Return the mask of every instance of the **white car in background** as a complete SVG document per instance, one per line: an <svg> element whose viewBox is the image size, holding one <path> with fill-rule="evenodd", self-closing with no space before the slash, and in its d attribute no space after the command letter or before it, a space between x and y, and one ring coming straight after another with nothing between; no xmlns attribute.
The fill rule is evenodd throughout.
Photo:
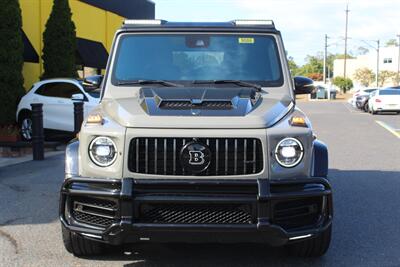
<svg viewBox="0 0 400 267"><path fill-rule="evenodd" d="M383 89L380 89L375 91L370 94L370 97L368 103L369 110L371 114L375 114L378 112L395 112L400 113L400 89L392 88L387 88Z"/></svg>
<svg viewBox="0 0 400 267"><path fill-rule="evenodd" d="M355 91L351 99L350 103L355 109L356 107L356 103L357 97L361 96L368 95L374 91L378 89L375 88L363 88Z"/></svg>
<svg viewBox="0 0 400 267"><path fill-rule="evenodd" d="M35 83L25 96L22 97L17 108L16 118L21 130L21 136L23 140L30 141L32 137L31 103L43 103L43 126L45 130L45 135L57 133L72 133L74 129L74 108L73 103L77 101L84 101L84 117L99 103L100 97L100 89L98 89L101 80L101 76L94 76L94 78L83 81L79 81L75 79L65 79L65 78L45 80Z"/></svg>

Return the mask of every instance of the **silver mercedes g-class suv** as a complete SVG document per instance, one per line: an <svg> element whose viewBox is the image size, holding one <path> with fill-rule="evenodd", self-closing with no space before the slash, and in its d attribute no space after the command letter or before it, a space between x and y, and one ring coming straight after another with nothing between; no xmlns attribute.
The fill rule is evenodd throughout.
<svg viewBox="0 0 400 267"><path fill-rule="evenodd" d="M309 119L296 106L296 94L307 94L315 90L312 81L302 77L291 77L281 36L272 21L239 20L220 23L181 23L158 20L127 20L116 34L101 89L101 103L85 119L78 137L66 147L66 171L60 198L60 216L63 240L67 250L78 257L102 253L108 246L145 242L254 242L277 246L286 246L293 256L322 256L327 250L331 239L332 211L332 189L327 179L328 165L327 147L314 136Z"/></svg>

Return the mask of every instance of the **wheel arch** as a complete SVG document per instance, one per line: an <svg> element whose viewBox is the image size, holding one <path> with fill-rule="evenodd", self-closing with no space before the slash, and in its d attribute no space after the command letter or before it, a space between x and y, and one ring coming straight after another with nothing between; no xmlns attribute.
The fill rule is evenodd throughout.
<svg viewBox="0 0 400 267"><path fill-rule="evenodd" d="M312 152L313 157L312 176L315 177L327 177L328 173L328 149L326 145L321 141L316 139L313 143L313 154Z"/></svg>
<svg viewBox="0 0 400 267"><path fill-rule="evenodd" d="M66 147L65 158L65 177L76 176L79 174L79 141L76 137L75 139L73 139L68 143Z"/></svg>
<svg viewBox="0 0 400 267"><path fill-rule="evenodd" d="M20 121L22 117L22 115L29 114L31 114L31 110L27 109L28 108L24 108L20 110L17 115L17 123L20 123Z"/></svg>

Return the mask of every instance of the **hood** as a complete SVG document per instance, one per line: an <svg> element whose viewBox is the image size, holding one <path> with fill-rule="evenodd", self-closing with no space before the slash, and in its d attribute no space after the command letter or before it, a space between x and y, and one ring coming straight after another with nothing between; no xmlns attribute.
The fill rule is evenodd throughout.
<svg viewBox="0 0 400 267"><path fill-rule="evenodd" d="M153 128L263 128L269 127L286 115L293 106L292 98L279 92L267 91L257 92L257 90L252 88L237 87L233 88L226 87L220 88L169 88L163 87L161 88L140 88L137 94L131 97L127 97L115 99L103 99L101 104L104 111L113 119L123 126L128 127Z"/></svg>
<svg viewBox="0 0 400 267"><path fill-rule="evenodd" d="M167 90L164 88L141 88L139 95L139 99L141 106L146 113L151 116L240 116L244 116L252 111L258 103L260 99L260 95L255 89L249 88L172 88Z"/></svg>

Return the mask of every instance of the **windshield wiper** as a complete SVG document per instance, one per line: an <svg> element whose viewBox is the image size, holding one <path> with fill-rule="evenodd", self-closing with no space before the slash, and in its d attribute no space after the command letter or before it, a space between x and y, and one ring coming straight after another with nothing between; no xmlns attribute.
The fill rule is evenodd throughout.
<svg viewBox="0 0 400 267"><path fill-rule="evenodd" d="M120 81L119 80L118 85L138 85L155 84L159 84L170 87L182 87L182 85L167 81L163 80L135 80L131 81Z"/></svg>
<svg viewBox="0 0 400 267"><path fill-rule="evenodd" d="M192 83L197 84L223 84L230 83L245 87L251 87L257 89L257 91L261 91L262 87L261 85L247 82L239 80L197 80Z"/></svg>

